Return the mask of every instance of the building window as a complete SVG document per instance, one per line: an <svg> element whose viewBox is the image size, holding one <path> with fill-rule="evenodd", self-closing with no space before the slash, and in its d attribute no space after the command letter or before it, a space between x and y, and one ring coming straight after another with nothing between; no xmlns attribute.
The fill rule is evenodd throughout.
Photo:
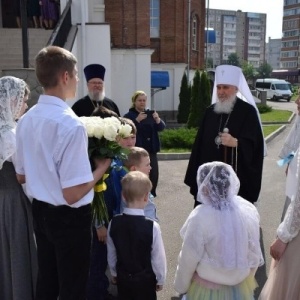
<svg viewBox="0 0 300 300"><path fill-rule="evenodd" d="M291 31L286 31L283 33L283 37L290 37L299 36L299 30L289 30Z"/></svg>
<svg viewBox="0 0 300 300"><path fill-rule="evenodd" d="M151 38L155 38L159 37L160 17L160 0L150 0L150 36Z"/></svg>
<svg viewBox="0 0 300 300"><path fill-rule="evenodd" d="M198 41L197 40L197 30L198 26L197 17L195 16L193 16L192 21L192 50L197 50Z"/></svg>
<svg viewBox="0 0 300 300"><path fill-rule="evenodd" d="M300 3L300 1L298 0L285 0L284 3L285 7L287 5L291 5L295 4Z"/></svg>

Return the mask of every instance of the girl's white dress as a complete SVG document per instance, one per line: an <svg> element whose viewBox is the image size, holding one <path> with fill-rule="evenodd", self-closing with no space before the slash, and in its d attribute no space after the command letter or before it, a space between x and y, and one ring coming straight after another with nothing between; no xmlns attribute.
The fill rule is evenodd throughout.
<svg viewBox="0 0 300 300"><path fill-rule="evenodd" d="M267 281L264 286L259 298L261 300L296 300L300 299L300 258L299 260L300 242L299 230L300 228L300 151L298 150L290 164L287 179L286 195L292 200L288 208L284 219L277 229L277 235L279 239L288 244L286 249L281 259L273 265Z"/></svg>

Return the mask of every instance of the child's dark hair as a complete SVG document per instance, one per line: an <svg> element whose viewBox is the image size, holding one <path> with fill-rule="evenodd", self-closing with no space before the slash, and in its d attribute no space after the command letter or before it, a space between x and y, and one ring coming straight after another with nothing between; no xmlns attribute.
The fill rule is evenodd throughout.
<svg viewBox="0 0 300 300"><path fill-rule="evenodd" d="M98 116L102 118L112 117L116 117L119 118L118 114L111 110L107 108L102 105L98 106L100 107L95 108L95 109L92 114L92 116Z"/></svg>

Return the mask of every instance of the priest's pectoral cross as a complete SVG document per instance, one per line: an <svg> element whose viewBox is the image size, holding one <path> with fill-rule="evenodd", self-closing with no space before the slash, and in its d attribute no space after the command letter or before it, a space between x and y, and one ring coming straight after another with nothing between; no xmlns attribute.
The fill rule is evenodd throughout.
<svg viewBox="0 0 300 300"><path fill-rule="evenodd" d="M216 144L218 149L220 148L218 147L222 144L221 135L220 137L221 133L220 131L219 133L215 138L215 144Z"/></svg>

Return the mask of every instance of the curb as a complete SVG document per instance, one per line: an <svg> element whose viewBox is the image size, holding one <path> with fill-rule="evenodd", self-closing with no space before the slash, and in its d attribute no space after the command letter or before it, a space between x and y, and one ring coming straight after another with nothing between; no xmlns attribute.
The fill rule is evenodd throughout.
<svg viewBox="0 0 300 300"><path fill-rule="evenodd" d="M157 153L158 160L162 161L165 160L186 160L190 158L190 152L186 152L182 153ZM275 131L266 137L265 140L266 144L268 144L270 142L281 133L286 129L287 124L291 123L296 115L294 112L288 121L289 122L285 122L284 125L283 125ZM283 124L280 122L274 122L271 124ZM267 125L272 125L270 124L269 124Z"/></svg>

